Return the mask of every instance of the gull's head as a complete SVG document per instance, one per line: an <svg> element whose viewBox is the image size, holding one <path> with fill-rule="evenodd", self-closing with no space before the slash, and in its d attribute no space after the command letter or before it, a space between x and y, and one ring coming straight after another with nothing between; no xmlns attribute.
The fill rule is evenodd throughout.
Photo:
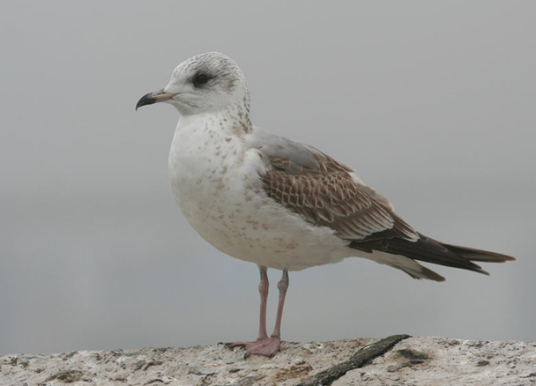
<svg viewBox="0 0 536 386"><path fill-rule="evenodd" d="M221 53L211 52L192 57L175 68L168 84L161 90L144 95L137 103L136 108L160 102L164 102L174 105L182 115L190 115L222 110L236 105L248 107L249 103L249 94L244 74L233 60Z"/></svg>

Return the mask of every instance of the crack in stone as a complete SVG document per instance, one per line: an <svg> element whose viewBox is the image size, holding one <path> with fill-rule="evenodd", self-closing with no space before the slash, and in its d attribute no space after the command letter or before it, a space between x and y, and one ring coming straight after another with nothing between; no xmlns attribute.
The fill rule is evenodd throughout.
<svg viewBox="0 0 536 386"><path fill-rule="evenodd" d="M397 344L401 341L410 337L409 335L402 334L404 335L395 335L382 339L359 350L347 361L341 363L319 373L296 386L329 386L335 381L343 376L349 371L354 369L363 367L377 357L382 355L389 351Z"/></svg>

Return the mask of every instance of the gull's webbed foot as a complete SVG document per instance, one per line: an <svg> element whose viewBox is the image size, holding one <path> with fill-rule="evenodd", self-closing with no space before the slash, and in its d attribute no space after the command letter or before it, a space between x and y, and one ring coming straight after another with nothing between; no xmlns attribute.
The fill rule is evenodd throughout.
<svg viewBox="0 0 536 386"><path fill-rule="evenodd" d="M244 347L246 351L243 358L247 358L251 355L260 355L265 356L271 358L279 351L280 347L280 339L276 337L272 337L264 339L248 342L239 342L227 343L226 346L230 348L237 347Z"/></svg>

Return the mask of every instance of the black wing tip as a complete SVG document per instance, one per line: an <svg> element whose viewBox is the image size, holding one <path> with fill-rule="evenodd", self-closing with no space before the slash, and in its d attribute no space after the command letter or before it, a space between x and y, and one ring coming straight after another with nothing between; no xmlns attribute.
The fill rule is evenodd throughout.
<svg viewBox="0 0 536 386"><path fill-rule="evenodd" d="M502 263L504 262L511 261L516 261L518 260L514 257L506 255L501 255L503 256L502 261L496 261Z"/></svg>
<svg viewBox="0 0 536 386"><path fill-rule="evenodd" d="M364 241L353 240L348 246L362 251L368 253L379 251L394 255L404 256L414 260L461 269L472 271L489 276L490 274L477 264L483 262L488 263L500 263L508 261L515 261L515 257L492 252L442 243L419 233L419 239L412 241L403 239L396 237ZM431 274L422 271L422 276L416 277L439 281L445 281L443 277L430 270Z"/></svg>
<svg viewBox="0 0 536 386"><path fill-rule="evenodd" d="M517 259L511 256L495 252L466 247L448 244L444 243L440 243L445 247L451 251L464 258L471 261L485 262L488 263L503 263L509 261L516 261Z"/></svg>
<svg viewBox="0 0 536 386"><path fill-rule="evenodd" d="M485 275L490 276L490 273L486 271L481 268L473 270L475 272L480 273Z"/></svg>

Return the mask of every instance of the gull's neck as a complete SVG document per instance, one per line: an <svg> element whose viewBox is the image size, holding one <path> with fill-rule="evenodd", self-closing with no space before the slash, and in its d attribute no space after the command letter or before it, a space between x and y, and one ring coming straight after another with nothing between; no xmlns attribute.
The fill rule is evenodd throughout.
<svg viewBox="0 0 536 386"><path fill-rule="evenodd" d="M179 127L194 125L200 129L205 127L207 123L210 126L216 123L221 134L227 135L231 135L239 137L243 137L252 131L252 124L250 119L249 104L249 98L244 98L243 103L238 103L218 110L195 114L182 115L179 122Z"/></svg>

